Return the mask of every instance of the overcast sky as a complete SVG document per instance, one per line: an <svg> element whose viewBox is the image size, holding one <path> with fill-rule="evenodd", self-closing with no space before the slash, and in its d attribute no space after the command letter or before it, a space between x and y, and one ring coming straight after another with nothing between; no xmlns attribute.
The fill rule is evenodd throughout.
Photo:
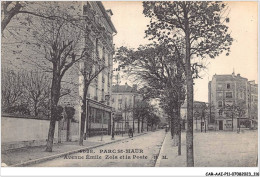
<svg viewBox="0 0 260 177"><path fill-rule="evenodd" d="M208 101L208 83L214 74L231 74L235 69L235 74L240 73L242 77L246 77L250 80L257 80L257 65L258 67L257 58L257 2L228 2L229 6L231 10L229 15L230 19L229 28L230 26L231 34L234 39L233 45L231 47L231 52L229 56L222 55L212 60L208 60L207 70L201 73L204 78L195 81L194 96L195 100L200 101ZM143 8L141 2L131 1L133 2L121 2L117 1L113 2L105 1L103 3L106 9L111 9L113 13L112 20L118 32L114 39L115 47L125 46L135 48L141 45L149 43L148 39L144 39L145 34L144 32L149 23L149 19L144 17L142 13Z"/></svg>

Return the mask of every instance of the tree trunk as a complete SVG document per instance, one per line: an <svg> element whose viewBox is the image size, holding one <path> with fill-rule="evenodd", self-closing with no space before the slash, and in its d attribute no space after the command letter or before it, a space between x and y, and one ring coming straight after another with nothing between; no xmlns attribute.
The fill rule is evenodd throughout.
<svg viewBox="0 0 260 177"><path fill-rule="evenodd" d="M34 107L34 114L37 118L38 115L37 108L37 102L35 100Z"/></svg>
<svg viewBox="0 0 260 177"><path fill-rule="evenodd" d="M178 146L179 142L178 143L179 139L178 132L179 127L178 123L179 121L177 116L177 112L176 108L173 109L175 109L174 113L173 122L173 146Z"/></svg>
<svg viewBox="0 0 260 177"><path fill-rule="evenodd" d="M143 133L143 128L144 118L142 118L141 125L141 133Z"/></svg>
<svg viewBox="0 0 260 177"><path fill-rule="evenodd" d="M22 5L18 2L17 2L14 7L7 11L7 9L5 9L3 10L7 12L8 13L4 13L3 17L4 17L1 22L1 31L3 35L3 32L6 27L14 16L18 14L20 9L22 8Z"/></svg>
<svg viewBox="0 0 260 177"><path fill-rule="evenodd" d="M186 155L187 167L194 167L194 160L193 141L193 81L191 69L190 54L191 47L190 46L190 31L189 26L188 15L186 7L184 6L185 32L185 46L186 51L185 56L185 70L187 86L187 119L186 148Z"/></svg>
<svg viewBox="0 0 260 177"><path fill-rule="evenodd" d="M86 106L87 100L87 93L89 84L87 84L86 74L85 76L84 74L83 93L82 104L81 109L82 113L81 111L81 117L80 130L80 134L79 145L82 146L83 146L84 132L85 123L86 119L86 114L87 104Z"/></svg>
<svg viewBox="0 0 260 177"><path fill-rule="evenodd" d="M70 138L70 120L67 116L67 129L66 133L67 131L66 137L66 141L71 141Z"/></svg>
<svg viewBox="0 0 260 177"><path fill-rule="evenodd" d="M60 95L61 80L57 71L55 70L54 69L53 76L51 90L51 111L50 124L49 128L47 144L46 151L48 152L52 152L53 142L54 139L55 125L58 114L57 116L57 108Z"/></svg>
<svg viewBox="0 0 260 177"><path fill-rule="evenodd" d="M62 126L62 121L61 119L58 123L58 143L61 143L62 135L61 136L62 130L61 132Z"/></svg>
<svg viewBox="0 0 260 177"><path fill-rule="evenodd" d="M133 115L133 120L132 125L133 123L132 127L133 125L133 134L135 132L134 119L134 113Z"/></svg>
<svg viewBox="0 0 260 177"><path fill-rule="evenodd" d="M174 130L173 121L174 117L172 115L171 117L170 123L171 135L172 140L173 138L173 134L174 136L173 131L174 131L173 128Z"/></svg>
<svg viewBox="0 0 260 177"><path fill-rule="evenodd" d="M181 119L180 110L180 106L179 106L177 111L179 112L177 112L178 118L177 116L178 120L178 126L179 124L178 133L179 140L178 143L179 141L178 146L178 155L181 155Z"/></svg>
<svg viewBox="0 0 260 177"><path fill-rule="evenodd" d="M138 117L138 133L140 133L140 117Z"/></svg>

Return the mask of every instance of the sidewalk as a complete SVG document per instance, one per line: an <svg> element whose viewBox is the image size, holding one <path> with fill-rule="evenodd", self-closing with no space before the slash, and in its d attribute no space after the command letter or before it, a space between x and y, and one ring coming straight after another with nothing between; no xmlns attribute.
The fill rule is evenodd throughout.
<svg viewBox="0 0 260 177"><path fill-rule="evenodd" d="M257 167L256 161L257 161L258 146L257 131L246 131L242 133L230 132L208 132L206 133L194 132L194 166L197 167ZM162 167L186 167L186 133L182 131L181 156L178 156L178 147L174 147L173 144L170 133L168 132L165 138L160 154L158 158L157 166ZM166 155L167 159L164 159L161 157Z"/></svg>
<svg viewBox="0 0 260 177"><path fill-rule="evenodd" d="M70 142L63 142L60 144L54 144L53 147L53 152L45 152L45 146L31 147L23 148L12 150L10 150L2 152L2 163L4 163L8 166L26 166L30 164L36 163L52 159L63 156L67 154L70 154L75 153L81 150L94 148L100 146L120 141L129 138L127 134L124 134L122 138L122 135L115 135L115 139L111 141L111 135L104 135L102 138L102 142L101 140L101 136L99 136L91 137L86 140L84 140L84 146L80 146L78 145L78 141ZM134 137L142 135L147 133L141 133L139 134L134 134Z"/></svg>

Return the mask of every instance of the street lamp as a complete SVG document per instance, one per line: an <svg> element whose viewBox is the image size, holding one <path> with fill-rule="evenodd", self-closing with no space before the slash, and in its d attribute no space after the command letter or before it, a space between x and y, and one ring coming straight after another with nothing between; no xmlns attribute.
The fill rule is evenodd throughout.
<svg viewBox="0 0 260 177"><path fill-rule="evenodd" d="M114 140L114 131L115 127L114 116L114 112L112 112L112 122L113 120L112 125L112 138L110 139Z"/></svg>
<svg viewBox="0 0 260 177"><path fill-rule="evenodd" d="M101 142L103 139L103 123L104 115L104 111L102 111L102 120L101 133ZM107 100L107 105L109 103L110 95L105 95L105 100L100 101L101 103L105 103Z"/></svg>

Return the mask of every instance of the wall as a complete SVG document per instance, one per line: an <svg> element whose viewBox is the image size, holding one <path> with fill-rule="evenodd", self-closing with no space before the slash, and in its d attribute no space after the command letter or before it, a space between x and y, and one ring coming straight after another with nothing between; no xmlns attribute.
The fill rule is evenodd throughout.
<svg viewBox="0 0 260 177"><path fill-rule="evenodd" d="M1 137L2 143L2 150L13 149L25 147L30 146L37 146L46 145L46 143L49 127L49 120L30 119L28 118L5 117L2 117L1 120L1 129L2 133ZM78 137L78 123L71 123L71 125L70 132L72 141L76 140ZM54 143L57 143L58 137L58 122L56 122L54 138ZM61 133L62 141L66 141L66 130L62 130Z"/></svg>

